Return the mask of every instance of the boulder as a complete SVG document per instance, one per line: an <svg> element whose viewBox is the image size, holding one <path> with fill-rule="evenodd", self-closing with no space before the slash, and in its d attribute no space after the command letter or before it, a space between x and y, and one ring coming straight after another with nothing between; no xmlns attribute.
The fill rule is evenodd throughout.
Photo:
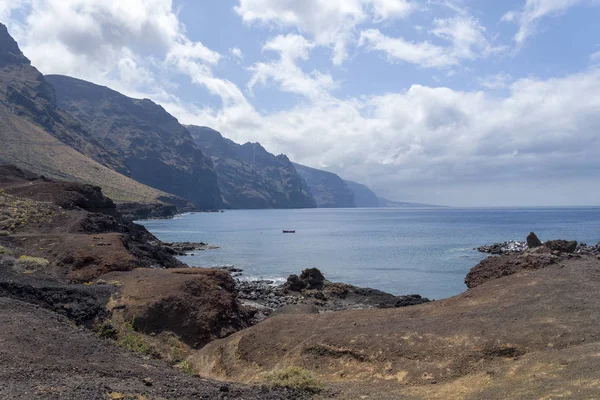
<svg viewBox="0 0 600 400"><path fill-rule="evenodd" d="M536 248L542 246L542 242L541 241L534 232L530 232L530 233L527 237L527 244L530 249Z"/></svg>
<svg viewBox="0 0 600 400"><path fill-rule="evenodd" d="M284 285L283 288L290 291L299 292L303 290L321 290L325 281L324 277L320 270L316 268L311 268L309 269L305 269L301 274L299 278L297 275L290 275L287 281Z"/></svg>
<svg viewBox="0 0 600 400"><path fill-rule="evenodd" d="M577 241L556 240L552 241L548 241L544 245L553 251L557 251L563 253L567 253L571 254L575 252L577 248L578 243Z"/></svg>

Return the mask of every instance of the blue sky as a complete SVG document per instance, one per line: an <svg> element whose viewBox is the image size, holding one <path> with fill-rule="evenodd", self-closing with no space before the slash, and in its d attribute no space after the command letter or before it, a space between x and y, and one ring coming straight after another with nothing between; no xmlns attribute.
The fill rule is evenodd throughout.
<svg viewBox="0 0 600 400"><path fill-rule="evenodd" d="M600 161L600 29L600 0L227 0L103 0L0 0L0 20L6 23L28 57L44 73L66 74L106 85L133 97L148 97L159 103L185 123L211 126L237 142L260 141L269 151L288 154L294 161L336 172L346 178L366 183L383 196L399 200L468 206L547 205L600 205L600 190L597 184Z"/></svg>

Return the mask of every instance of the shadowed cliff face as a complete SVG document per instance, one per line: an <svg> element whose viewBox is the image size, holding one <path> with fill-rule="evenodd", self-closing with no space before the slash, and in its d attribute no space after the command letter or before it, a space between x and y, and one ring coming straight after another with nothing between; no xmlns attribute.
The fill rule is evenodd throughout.
<svg viewBox="0 0 600 400"><path fill-rule="evenodd" d="M74 119L57 109L54 90L41 73L31 65L29 60L23 55L14 39L9 34L5 25L0 24L0 104L14 114L38 125L64 143L114 169L119 170L122 166L111 151L103 146L86 132Z"/></svg>
<svg viewBox="0 0 600 400"><path fill-rule="evenodd" d="M168 202L173 196L139 183L115 171L126 172L127 168L115 152L98 141L73 118L57 108L54 90L41 73L31 66L30 61L24 56L4 25L0 24L0 144L0 163L10 163L48 177L78 181L100 186L117 201L125 201L147 203L159 203L161 198Z"/></svg>
<svg viewBox="0 0 600 400"><path fill-rule="evenodd" d="M366 186L362 184L350 181L345 181L349 189L354 193L354 197L355 203L357 207L380 207L379 201L375 193Z"/></svg>
<svg viewBox="0 0 600 400"><path fill-rule="evenodd" d="M107 147L113 149L125 168L124 173L144 184L181 196L191 201L200 209L217 209L223 205L212 161L195 144L188 130L160 106L147 99L140 100L130 98L108 88L66 76L52 75L46 78L55 87L58 106L76 118L79 123Z"/></svg>
<svg viewBox="0 0 600 400"><path fill-rule="evenodd" d="M348 186L339 176L335 174L293 163L299 175L303 178L316 201L319 208L352 208L356 207L353 191Z"/></svg>
<svg viewBox="0 0 600 400"><path fill-rule="evenodd" d="M290 208L313 208L317 205L308 190L304 187L301 179L290 160L284 155L276 156L268 152L259 143L248 143L240 145L222 137L219 132L206 127L188 126L189 130L202 150L213 159L218 178L219 185L225 201L229 207L237 209Z"/></svg>

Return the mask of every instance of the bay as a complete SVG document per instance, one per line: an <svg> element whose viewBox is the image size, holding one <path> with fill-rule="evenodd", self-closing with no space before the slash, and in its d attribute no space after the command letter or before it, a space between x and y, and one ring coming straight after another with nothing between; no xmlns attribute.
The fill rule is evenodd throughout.
<svg viewBox="0 0 600 400"><path fill-rule="evenodd" d="M594 244L600 241L600 208L513 208L491 209L430 208L426 209L316 209L294 210L235 210L222 213L196 213L180 215L170 220L139 221L162 241L181 241L204 242L220 246L218 250L203 251L181 258L187 265L202 267L232 265L244 269L244 279L266 278L282 282L291 274L298 274L305 268L318 267L329 280L378 289L395 294L419 294L434 299L446 298L465 291L464 278L468 271L486 256L473 250L477 246L508 240L524 240L530 231L535 231L542 240L564 238ZM296 234L282 234L285 229L296 230Z"/></svg>

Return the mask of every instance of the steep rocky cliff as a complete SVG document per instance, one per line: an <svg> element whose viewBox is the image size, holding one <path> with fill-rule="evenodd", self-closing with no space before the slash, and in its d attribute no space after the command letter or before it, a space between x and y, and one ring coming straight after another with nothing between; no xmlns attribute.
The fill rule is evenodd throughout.
<svg viewBox="0 0 600 400"><path fill-rule="evenodd" d="M0 143L0 163L10 163L43 175L56 178L74 180L101 186L107 194L117 201L132 201L146 203L156 203L162 200L169 201L173 196L139 183L115 171L122 171L126 168L115 152L105 146L88 132L72 117L57 108L54 90L41 73L31 65L30 61L23 55L16 42L9 34L6 26L0 24Z"/></svg>
<svg viewBox="0 0 600 400"><path fill-rule="evenodd" d="M356 207L353 191L348 186L338 175L328 172L293 163L297 171L306 183L316 201L319 208L351 208Z"/></svg>
<svg viewBox="0 0 600 400"><path fill-rule="evenodd" d="M355 203L357 207L365 207L370 208L375 207L379 207L379 200L374 192L365 185L356 182L350 181L345 181L350 190L354 193L354 197Z"/></svg>
<svg viewBox="0 0 600 400"><path fill-rule="evenodd" d="M112 150L119 161L123 166L120 171L138 181L148 185L185 198L193 202L199 209L217 209L223 205L215 171L212 163L195 144L188 130L160 106L147 99L132 99L108 88L66 76L51 75L46 78L55 87L58 106L70 114L99 141Z"/></svg>
<svg viewBox="0 0 600 400"><path fill-rule="evenodd" d="M276 156L268 152L259 143L248 143L241 145L223 137L219 132L207 127L187 126L190 132L203 152L211 157L215 166L219 184L225 203L230 207L236 209L291 208L313 208L317 205L290 161L285 155Z"/></svg>

